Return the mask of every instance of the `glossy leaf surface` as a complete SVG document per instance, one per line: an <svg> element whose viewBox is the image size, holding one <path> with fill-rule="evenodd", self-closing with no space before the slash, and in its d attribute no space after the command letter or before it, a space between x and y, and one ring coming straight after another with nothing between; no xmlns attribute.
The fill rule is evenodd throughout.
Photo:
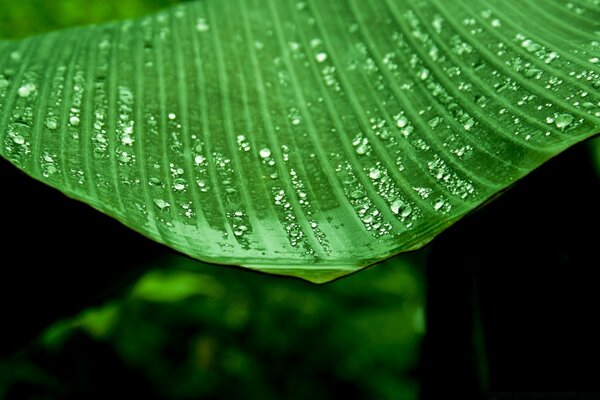
<svg viewBox="0 0 600 400"><path fill-rule="evenodd" d="M22 40L0 42L0 153L27 173L113 217L141 233L193 257L209 262L240 265L266 272L296 276L317 282L332 280L400 252L416 249L550 158L574 144L598 133L600 122L600 6L597 1L519 0L460 1L356 0L302 1L280 0L205 0L178 6L147 18L68 30Z"/></svg>

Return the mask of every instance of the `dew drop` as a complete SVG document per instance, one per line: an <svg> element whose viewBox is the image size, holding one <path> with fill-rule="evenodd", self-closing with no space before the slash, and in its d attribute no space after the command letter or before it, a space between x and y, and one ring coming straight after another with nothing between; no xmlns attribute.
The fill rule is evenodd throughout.
<svg viewBox="0 0 600 400"><path fill-rule="evenodd" d="M435 202L434 207L434 208L436 211L441 209L445 204L445 201L443 199L439 199Z"/></svg>
<svg viewBox="0 0 600 400"><path fill-rule="evenodd" d="M21 86L18 90L18 95L21 97L27 97L31 95L36 89L36 87L35 85L31 83L27 83L26 85Z"/></svg>
<svg viewBox="0 0 600 400"><path fill-rule="evenodd" d="M21 145L25 144L25 139L23 136L16 134L15 134L12 138L15 144Z"/></svg>
<svg viewBox="0 0 600 400"><path fill-rule="evenodd" d="M153 200L156 206L161 210L165 210L169 208L170 206L170 204L166 201L162 199L158 198L154 198Z"/></svg>
<svg viewBox="0 0 600 400"><path fill-rule="evenodd" d="M259 151L259 154L262 159L267 158L271 156L271 150L268 148L264 148Z"/></svg>
<svg viewBox="0 0 600 400"><path fill-rule="evenodd" d="M159 186L161 185L161 183L160 179L156 178L157 177L153 177L149 179L149 183L150 185Z"/></svg>
<svg viewBox="0 0 600 400"><path fill-rule="evenodd" d="M399 215L404 218L405 218L411 215L413 210L411 206L399 199L396 199L391 203L390 208L391 210L394 214Z"/></svg>
<svg viewBox="0 0 600 400"><path fill-rule="evenodd" d="M353 190L350 194L351 198L356 200L361 199L365 197L365 193L362 190L356 189L357 190Z"/></svg>
<svg viewBox="0 0 600 400"><path fill-rule="evenodd" d="M195 155L194 161L196 165L202 165L206 160L206 158L205 157L201 155L197 155L196 157Z"/></svg>
<svg viewBox="0 0 600 400"><path fill-rule="evenodd" d="M381 178L382 174L380 170L378 169L372 169L369 174L369 177L374 180Z"/></svg>
<svg viewBox="0 0 600 400"><path fill-rule="evenodd" d="M428 121L429 126L432 128L436 128L439 124L441 122L441 118L439 117L434 117Z"/></svg>
<svg viewBox="0 0 600 400"><path fill-rule="evenodd" d="M78 126L80 124L80 120L79 117L75 116L71 116L69 119L69 122L71 126Z"/></svg>
<svg viewBox="0 0 600 400"><path fill-rule="evenodd" d="M205 19L204 18L200 18L197 20L196 29L200 32L205 32L209 30L210 28Z"/></svg>
<svg viewBox="0 0 600 400"><path fill-rule="evenodd" d="M560 114L555 120L556 126L561 129L565 128L572 124L574 120L573 116L569 114Z"/></svg>
<svg viewBox="0 0 600 400"><path fill-rule="evenodd" d="M45 122L45 125L48 129L53 130L57 129L58 125L56 121L51 119Z"/></svg>
<svg viewBox="0 0 600 400"><path fill-rule="evenodd" d="M175 120L177 117L175 113L169 113L168 115L168 119L171 120Z"/></svg>
<svg viewBox="0 0 600 400"><path fill-rule="evenodd" d="M327 57L328 57L326 53L322 52L318 52L315 57L317 61L317 62L321 63L325 61L326 61Z"/></svg>
<svg viewBox="0 0 600 400"><path fill-rule="evenodd" d="M406 117L402 116L396 120L396 125L397 123L398 128L402 128L406 127L408 123L408 119Z"/></svg>
<svg viewBox="0 0 600 400"><path fill-rule="evenodd" d="M470 118L465 122L463 126L465 130L469 130L474 126L475 122L472 118Z"/></svg>

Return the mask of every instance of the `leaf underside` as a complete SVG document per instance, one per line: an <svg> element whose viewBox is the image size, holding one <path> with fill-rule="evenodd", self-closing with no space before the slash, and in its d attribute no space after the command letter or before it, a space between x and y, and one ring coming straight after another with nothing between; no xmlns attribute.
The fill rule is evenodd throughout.
<svg viewBox="0 0 600 400"><path fill-rule="evenodd" d="M146 18L98 26L83 27L0 44L0 153L26 173L113 217L146 236L205 262L230 264L322 282L346 275L397 253L421 247L446 228L559 152L597 133L600 123L600 6L598 0L466 0L462 1L354 0L205 0L178 6Z"/></svg>

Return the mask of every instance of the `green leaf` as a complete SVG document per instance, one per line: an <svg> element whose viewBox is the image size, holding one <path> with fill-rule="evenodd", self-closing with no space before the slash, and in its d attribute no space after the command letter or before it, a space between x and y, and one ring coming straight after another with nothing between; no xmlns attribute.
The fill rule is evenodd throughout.
<svg viewBox="0 0 600 400"><path fill-rule="evenodd" d="M68 30L0 44L0 153L25 172L113 217L150 238L207 262L230 264L322 282L342 276L403 251L413 251L559 152L597 133L600 125L600 8L596 1L522 0L455 1L359 0L300 1L282 0L205 0L172 8L148 18Z"/></svg>

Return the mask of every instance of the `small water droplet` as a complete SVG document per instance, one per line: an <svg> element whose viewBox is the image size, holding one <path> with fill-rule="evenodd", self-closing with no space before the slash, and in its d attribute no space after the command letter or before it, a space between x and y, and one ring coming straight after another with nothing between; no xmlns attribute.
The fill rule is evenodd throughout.
<svg viewBox="0 0 600 400"><path fill-rule="evenodd" d="M365 197L365 193L362 190L356 189L357 190L353 190L350 194L351 198L356 200L361 199Z"/></svg>
<svg viewBox="0 0 600 400"><path fill-rule="evenodd" d="M435 201L434 208L436 211L441 209L445 204L445 201L443 199L439 199Z"/></svg>
<svg viewBox="0 0 600 400"><path fill-rule="evenodd" d="M434 117L428 121L429 126L432 128L436 128L439 124L441 122L441 118L439 117Z"/></svg>
<svg viewBox="0 0 600 400"><path fill-rule="evenodd" d="M158 198L154 198L153 200L156 206L161 210L167 210L170 206L170 204L166 201L162 199Z"/></svg>
<svg viewBox="0 0 600 400"><path fill-rule="evenodd" d="M205 32L209 30L210 28L205 19L204 18L200 18L197 20L196 29L200 32Z"/></svg>
<svg viewBox="0 0 600 400"><path fill-rule="evenodd" d="M264 148L259 151L260 158L267 158L271 156L271 150L268 148Z"/></svg>
<svg viewBox="0 0 600 400"><path fill-rule="evenodd" d="M74 127L79 125L80 124L80 120L79 117L75 116L71 116L69 119L69 124Z"/></svg>
<svg viewBox="0 0 600 400"><path fill-rule="evenodd" d="M469 130L473 127L475 123L474 119L470 118L465 122L463 126L465 130Z"/></svg>
<svg viewBox="0 0 600 400"><path fill-rule="evenodd" d="M201 155L197 155L196 157L195 155L194 161L196 165L202 165L206 160L206 158L205 157Z"/></svg>
<svg viewBox="0 0 600 400"><path fill-rule="evenodd" d="M381 178L382 174L380 170L378 169L372 169L369 174L369 177L374 180Z"/></svg>
<svg viewBox="0 0 600 400"><path fill-rule="evenodd" d="M149 179L149 183L150 185L159 186L161 185L161 183L160 179L156 178L157 177L153 177Z"/></svg>
<svg viewBox="0 0 600 400"><path fill-rule="evenodd" d="M18 95L21 97L27 97L31 95L36 89L35 85L31 83L27 83L19 88L18 91Z"/></svg>
<svg viewBox="0 0 600 400"><path fill-rule="evenodd" d="M398 128L402 128L406 127L408 123L408 119L406 117L402 116L400 116L396 121Z"/></svg>
<svg viewBox="0 0 600 400"><path fill-rule="evenodd" d="M328 57L326 53L322 52L318 52L315 57L317 61L317 62L321 63L325 61L326 61L327 57Z"/></svg>
<svg viewBox="0 0 600 400"><path fill-rule="evenodd" d="M175 120L177 117L175 113L169 113L168 115L168 119L171 120Z"/></svg>
<svg viewBox="0 0 600 400"><path fill-rule="evenodd" d="M46 121L45 125L48 129L53 130L57 129L58 125L56 121L51 119L50 119Z"/></svg>
<svg viewBox="0 0 600 400"><path fill-rule="evenodd" d="M129 146L133 145L134 141L135 141L131 136L127 135L125 135L124 137L123 135L122 141L121 139L123 145L125 145Z"/></svg>

